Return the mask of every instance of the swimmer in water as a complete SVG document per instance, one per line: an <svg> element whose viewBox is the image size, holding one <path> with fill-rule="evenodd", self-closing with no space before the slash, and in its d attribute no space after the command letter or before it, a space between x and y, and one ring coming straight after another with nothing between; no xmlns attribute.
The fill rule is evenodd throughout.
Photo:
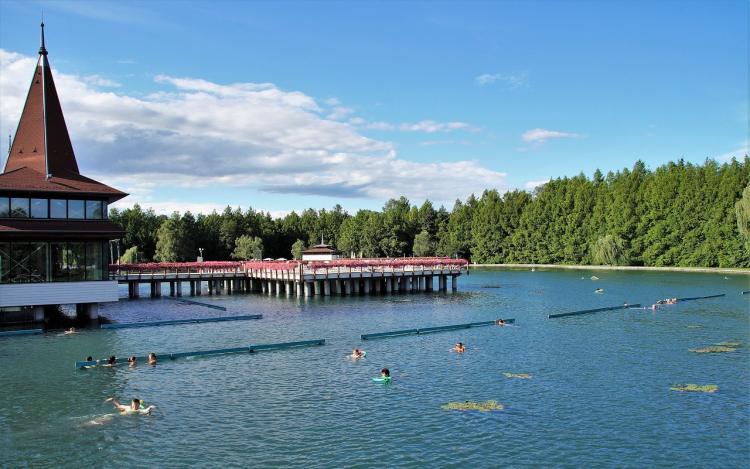
<svg viewBox="0 0 750 469"><path fill-rule="evenodd" d="M75 329L76 328L72 327L71 328L63 333L67 334L71 334L76 333Z"/></svg>
<svg viewBox="0 0 750 469"><path fill-rule="evenodd" d="M153 365L157 363L157 359L155 353L149 353L148 358L148 364Z"/></svg>
<svg viewBox="0 0 750 469"><path fill-rule="evenodd" d="M93 365L90 365L82 366L81 369L95 368L101 362L98 360L95 361L97 362ZM91 355L85 358L87 362L92 362L94 361Z"/></svg>
<svg viewBox="0 0 750 469"><path fill-rule="evenodd" d="M155 406L142 407L142 401L136 398L132 400L130 406L125 406L121 404L113 398L109 398L104 402L112 402L118 410L125 412L130 412L149 413L153 409L157 407Z"/></svg>
<svg viewBox="0 0 750 469"><path fill-rule="evenodd" d="M116 357L113 355L108 358L107 363L102 365L103 366L108 367L112 367L116 366Z"/></svg>
<svg viewBox="0 0 750 469"><path fill-rule="evenodd" d="M133 367L137 365L137 358L136 356L132 356L127 359L130 367Z"/></svg>
<svg viewBox="0 0 750 469"><path fill-rule="evenodd" d="M351 356L353 358L360 358L364 357L365 352L363 351L361 351L356 348L355 348Z"/></svg>
<svg viewBox="0 0 750 469"><path fill-rule="evenodd" d="M503 326L505 324L503 319L499 319L495 321L496 324L500 326Z"/></svg>
<svg viewBox="0 0 750 469"><path fill-rule="evenodd" d="M465 350L465 348L461 342L458 342L456 346L453 350L454 350L459 353L463 353Z"/></svg>
<svg viewBox="0 0 750 469"><path fill-rule="evenodd" d="M383 368L381 371L381 377L384 378L390 378L390 373L388 368Z"/></svg>

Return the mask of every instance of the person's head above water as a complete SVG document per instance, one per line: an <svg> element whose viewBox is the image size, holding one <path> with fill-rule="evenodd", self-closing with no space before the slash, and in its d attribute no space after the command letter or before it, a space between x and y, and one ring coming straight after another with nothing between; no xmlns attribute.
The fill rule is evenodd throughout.
<svg viewBox="0 0 750 469"><path fill-rule="evenodd" d="M87 356L86 359L86 361L93 361L93 360L92 356Z"/></svg>
<svg viewBox="0 0 750 469"><path fill-rule="evenodd" d="M141 405L141 403L140 399L136 398L134 398L131 403L131 408L134 410L138 410Z"/></svg>
<svg viewBox="0 0 750 469"><path fill-rule="evenodd" d="M390 376L389 369L387 368L383 368L381 371L382 376L384 377L388 377Z"/></svg>
<svg viewBox="0 0 750 469"><path fill-rule="evenodd" d="M108 363L111 364L115 364L116 360L116 356L113 355L108 358Z"/></svg>

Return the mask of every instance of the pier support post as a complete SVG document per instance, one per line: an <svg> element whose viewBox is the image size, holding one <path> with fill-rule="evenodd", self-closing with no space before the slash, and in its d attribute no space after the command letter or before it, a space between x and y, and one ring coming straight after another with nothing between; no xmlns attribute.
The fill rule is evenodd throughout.
<svg viewBox="0 0 750 469"><path fill-rule="evenodd" d="M419 285L419 290L420 292L424 292L425 290L425 278L424 276L420 276L418 279Z"/></svg>
<svg viewBox="0 0 750 469"><path fill-rule="evenodd" d="M196 292L195 292L197 296L201 296L202 294L202 282L203 281L199 280L197 281L196 282Z"/></svg>
<svg viewBox="0 0 750 469"><path fill-rule="evenodd" d="M335 292L337 295L341 295L343 294L342 285L342 280L338 279L336 280L335 281Z"/></svg>
<svg viewBox="0 0 750 469"><path fill-rule="evenodd" d="M36 322L40 322L44 320L44 306L33 306L33 320Z"/></svg>
<svg viewBox="0 0 750 469"><path fill-rule="evenodd" d="M390 294L392 291L392 282L393 278L391 277L386 277L385 280L386 293Z"/></svg>
<svg viewBox="0 0 750 469"><path fill-rule="evenodd" d="M382 278L375 278L374 280L373 278L374 286L374 290L376 294L380 294L381 290Z"/></svg>
<svg viewBox="0 0 750 469"><path fill-rule="evenodd" d="M305 293L304 291L305 297L309 297L312 296L314 287L313 288L312 282L304 282L304 287Z"/></svg>
<svg viewBox="0 0 750 469"><path fill-rule="evenodd" d="M331 296L331 281L327 280L323 281L324 285L324 295L327 296Z"/></svg>
<svg viewBox="0 0 750 469"><path fill-rule="evenodd" d="M363 282L363 292L365 295L369 295L370 293L370 286L371 280L369 279L364 279Z"/></svg>
<svg viewBox="0 0 750 469"><path fill-rule="evenodd" d="M279 295L283 292L284 288L284 286L283 281L279 280L277 280L276 283L276 294Z"/></svg>
<svg viewBox="0 0 750 469"><path fill-rule="evenodd" d="M153 298L160 297L161 295L161 282L153 281L151 282L150 283L151 291L150 296Z"/></svg>
<svg viewBox="0 0 750 469"><path fill-rule="evenodd" d="M451 284L452 291L457 291L458 285L458 276L456 275L454 275L450 277L452 277Z"/></svg>
<svg viewBox="0 0 750 469"><path fill-rule="evenodd" d="M344 281L344 294L348 296L349 295L351 294L351 279L348 279Z"/></svg>
<svg viewBox="0 0 750 469"><path fill-rule="evenodd" d="M431 276L426 276L425 279L425 291L432 291L433 283L433 277Z"/></svg>
<svg viewBox="0 0 750 469"><path fill-rule="evenodd" d="M292 294L293 286L294 288L294 283L290 281L285 281L285 287L284 285L286 296L290 296Z"/></svg>
<svg viewBox="0 0 750 469"><path fill-rule="evenodd" d="M170 294L170 296L175 296L175 282L169 282Z"/></svg>
<svg viewBox="0 0 750 469"><path fill-rule="evenodd" d="M182 282L178 281L175 283L176 296L181 297L182 295Z"/></svg>
<svg viewBox="0 0 750 469"><path fill-rule="evenodd" d="M195 295L196 287L196 282L194 281L189 281L190 295L190 296L194 296Z"/></svg>
<svg viewBox="0 0 750 469"><path fill-rule="evenodd" d="M295 282L296 286L296 294L299 298L300 297L303 295L303 282L301 281L299 282Z"/></svg>
<svg viewBox="0 0 750 469"><path fill-rule="evenodd" d="M360 283L359 279L355 279L357 280L353 280L353 292L355 295L359 295L360 291Z"/></svg>
<svg viewBox="0 0 750 469"><path fill-rule="evenodd" d="M316 280L316 281L313 282L314 294L316 296L321 295L321 282Z"/></svg>

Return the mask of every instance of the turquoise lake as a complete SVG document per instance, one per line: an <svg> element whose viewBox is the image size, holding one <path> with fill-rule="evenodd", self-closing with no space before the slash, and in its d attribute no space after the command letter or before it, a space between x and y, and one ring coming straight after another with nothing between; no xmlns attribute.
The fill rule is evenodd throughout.
<svg viewBox="0 0 750 469"><path fill-rule="evenodd" d="M262 314L264 319L109 330L91 329L68 335L52 330L43 335L0 337L0 467L67 468L245 468L304 468L687 467L750 467L750 293L750 276L723 274L573 270L472 270L470 276L460 276L458 292L402 294L387 296L288 298L251 293L190 298L226 307L226 312L160 299L128 299L124 288L120 303L102 305L99 313L115 323L237 315ZM90 354L96 358L195 351L326 338L327 345L161 361L157 364L81 370L73 366ZM361 341L360 334L493 320L515 318L514 326L492 326ZM663 298L704 296L723 293L725 297L683 302L655 310L633 309L549 319L548 314L636 303L650 305ZM107 397L126 402L136 397L159 407L149 415L118 415ZM443 404L495 400L505 408L487 412L440 409ZM670 386L686 384L718 385L716 393L670 391ZM729 353L697 353L688 351L728 343L739 344ZM372 381L386 366L394 378L388 386ZM346 358L356 346L368 353L362 360ZM459 340L468 348L462 355L450 350ZM503 373L526 373L533 378L506 377ZM109 416L113 417L96 426L90 422Z"/></svg>

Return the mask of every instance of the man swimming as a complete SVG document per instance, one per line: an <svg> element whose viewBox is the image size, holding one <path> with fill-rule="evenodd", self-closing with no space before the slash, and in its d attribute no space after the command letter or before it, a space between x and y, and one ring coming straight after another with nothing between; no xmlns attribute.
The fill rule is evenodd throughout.
<svg viewBox="0 0 750 469"><path fill-rule="evenodd" d="M143 408L141 405L142 401L137 398L133 399L129 407L121 404L113 398L109 398L104 402L113 402L116 408L121 411L126 412L132 412L149 413L152 409L157 408L154 406L150 406Z"/></svg>
<svg viewBox="0 0 750 469"><path fill-rule="evenodd" d="M458 342L456 346L453 350L454 350L459 353L463 353L465 350L465 348L461 342Z"/></svg>

